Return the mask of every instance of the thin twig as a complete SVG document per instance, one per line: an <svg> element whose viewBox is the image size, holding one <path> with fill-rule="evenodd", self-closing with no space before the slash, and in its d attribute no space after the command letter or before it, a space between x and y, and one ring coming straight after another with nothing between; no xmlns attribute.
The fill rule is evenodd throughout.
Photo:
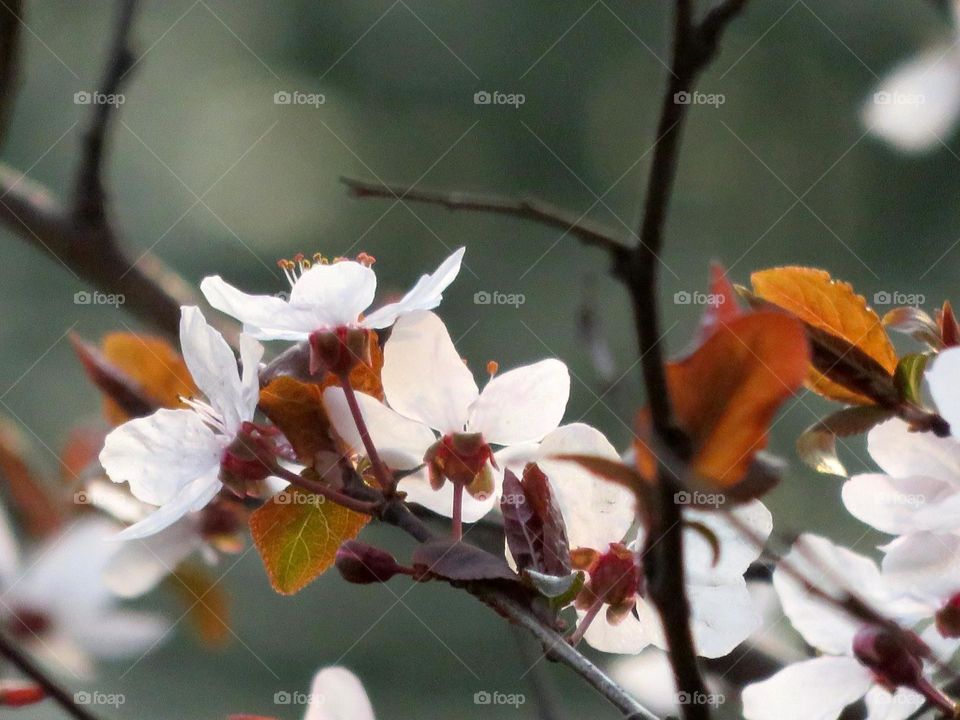
<svg viewBox="0 0 960 720"><path fill-rule="evenodd" d="M410 201L441 206L452 211L471 211L505 215L535 221L548 226L558 228L576 237L586 244L603 249L617 257L624 256L630 248L617 232L600 224L582 218L571 212L534 198L515 199L466 193L419 190L396 184L383 184L342 177L341 181L350 189L351 196L358 198L380 198Z"/></svg>
<svg viewBox="0 0 960 720"><path fill-rule="evenodd" d="M73 696L50 679L41 668L3 634L0 632L0 656L4 657L22 673L42 688L45 694L56 702L64 711L77 720L97 720L96 716L91 713L85 708L77 704Z"/></svg>
<svg viewBox="0 0 960 720"><path fill-rule="evenodd" d="M0 145L4 140L12 111L12 107L16 94L15 89L19 79L18 66L21 28L22 0L0 0Z"/></svg>

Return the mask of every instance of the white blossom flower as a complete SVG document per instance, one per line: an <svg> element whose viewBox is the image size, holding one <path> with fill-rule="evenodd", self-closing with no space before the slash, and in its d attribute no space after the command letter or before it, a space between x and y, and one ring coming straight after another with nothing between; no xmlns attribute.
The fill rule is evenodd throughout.
<svg viewBox="0 0 960 720"><path fill-rule="evenodd" d="M566 365L552 358L496 375L480 392L472 374L456 350L445 326L434 313L419 310L399 318L385 347L382 380L387 405L359 392L356 396L373 442L385 463L398 471L410 470L421 465L428 450L440 439L466 434L480 434L484 443L503 447L493 456L501 468L514 452L525 452L559 426L569 397L570 381ZM408 499L450 517L454 490L451 482L434 491L424 469L403 479L398 488L408 493ZM364 450L342 389L331 386L324 393L324 402L338 436L359 453ZM499 473L493 477L494 489L480 498L467 495L463 500L463 521L475 522L493 507L499 495Z"/></svg>
<svg viewBox="0 0 960 720"><path fill-rule="evenodd" d="M316 674L311 685L308 708L303 720L375 720L374 711L362 683L356 675L345 668L336 666L323 669Z"/></svg>
<svg viewBox="0 0 960 720"><path fill-rule="evenodd" d="M855 638L863 631L863 625L841 610L814 596L781 566L775 570L773 582L785 614L807 643L822 653L819 657L790 664L764 681L748 685L743 692L744 717L748 720L832 720L840 715L845 707L863 698L866 703L868 720L904 720L925 702L921 694L903 686L892 692L885 683L879 682L877 672L863 664L854 653ZM849 588L870 605L896 618L911 613L912 607L898 605L893 595L883 582L879 569L871 560L814 535L802 535L784 561L819 588L835 598L842 598Z"/></svg>
<svg viewBox="0 0 960 720"><path fill-rule="evenodd" d="M104 519L83 519L21 559L19 548L0 509L0 623L6 632L16 637L36 657L55 672L88 679L95 673L95 660L113 660L140 655L158 642L168 630L170 624L159 615L124 610L103 580L103 572L120 547L109 539L120 527Z"/></svg>
<svg viewBox="0 0 960 720"><path fill-rule="evenodd" d="M956 125L960 110L960 2L953 1L952 36L948 41L936 45L897 66L891 73L882 79L866 103L862 112L863 123L869 131L903 151L922 152L941 147Z"/></svg>
<svg viewBox="0 0 960 720"><path fill-rule="evenodd" d="M239 374L235 356L223 337L207 323L197 307L183 307L180 334L183 357L197 386L204 394L208 402L190 399L190 409L160 409L148 417L133 419L114 429L107 437L99 460L113 482L127 482L135 498L160 508L119 534L122 539L142 538L166 528L188 513L202 509L221 489L220 470L224 453L244 424L253 418L259 395L258 365L263 353L263 347L249 336L240 335L240 352L243 369Z"/></svg>
<svg viewBox="0 0 960 720"><path fill-rule="evenodd" d="M720 511L690 509L684 514L687 520L701 524L713 534L719 543L719 555L714 563L714 549L700 531L689 528L684 531L684 562L687 592L691 608L691 628L698 655L711 658L721 657L729 653L759 627L762 618L749 593L744 575L752 562L760 555L760 549L742 535L733 523ZM636 605L637 618L632 613L613 625L601 612L585 632L584 639L596 649L611 653L636 654L651 644L663 649L666 643L658 613L652 603L640 595ZM772 530L772 518L767 508L759 501L752 501L731 510L739 522L751 528L756 535L765 540ZM641 529L636 538L630 545L634 550L643 549L645 532ZM608 536L607 542L619 542L612 536Z"/></svg>
<svg viewBox="0 0 960 720"><path fill-rule="evenodd" d="M300 274L290 270L291 289L289 300L273 295L252 295L244 293L226 282L219 276L206 277L200 287L211 306L243 322L245 333L262 340L304 340L317 330L331 330L340 327L359 327L377 329L388 327L405 314L419 310L431 310L440 304L443 292L458 275L465 248L460 248L444 261L433 274L422 276L410 291L399 301L387 304L360 319L374 300L377 284L376 274L371 268L359 262L346 260L303 266Z"/></svg>

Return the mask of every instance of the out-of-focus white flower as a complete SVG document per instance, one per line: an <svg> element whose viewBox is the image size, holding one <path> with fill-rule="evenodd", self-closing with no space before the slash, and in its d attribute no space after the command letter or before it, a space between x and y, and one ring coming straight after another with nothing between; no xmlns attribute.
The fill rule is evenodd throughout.
<svg viewBox="0 0 960 720"><path fill-rule="evenodd" d="M323 669L316 674L312 683L308 707L303 720L375 720L374 711L362 683L357 676L345 668L336 666Z"/></svg>
<svg viewBox="0 0 960 720"><path fill-rule="evenodd" d="M960 3L954 1L953 36L949 42L939 44L902 63L881 80L864 106L862 113L863 123L871 132L901 150L909 152L922 152L940 147L953 130L960 115L960 33L956 30L960 22Z"/></svg>
<svg viewBox="0 0 960 720"><path fill-rule="evenodd" d="M684 543L686 583L691 610L691 629L698 654L704 657L722 657L730 652L750 635L761 623L761 617L751 598L744 575L750 564L760 555L760 549L743 536L722 512L691 509L684 514L689 521L700 524L712 533L719 542L719 555L714 564L714 549L700 531L691 528L684 531ZM652 604L641 596L636 603L637 618L632 613L613 625L602 613L595 619L583 637L590 645L604 652L632 654L639 653L650 644L665 649L666 644L659 616ZM739 522L751 528L754 534L765 540L772 530L772 516L760 501L753 501L731 510ZM631 545L634 550L644 547L644 534L642 530Z"/></svg>
<svg viewBox="0 0 960 720"><path fill-rule="evenodd" d="M0 620L6 632L14 636L33 654L53 671L87 679L94 674L95 660L114 660L139 655L157 643L169 629L169 623L159 615L131 611L122 608L103 580L103 574L111 559L121 547L109 539L120 527L104 519L82 519L61 534L51 539L22 560L5 518L0 515Z"/></svg>
<svg viewBox="0 0 960 720"><path fill-rule="evenodd" d="M439 443L455 445L460 437L469 435L471 444L486 453L488 444L504 447L493 455L500 468L516 452L528 452L560 423L569 397L570 381L567 368L560 360L549 359L496 375L480 392L472 374L457 352L444 324L433 312L417 311L399 318L385 347L382 380L387 405L358 392L359 405L373 441L384 462L396 470L411 470L423 463L428 450ZM454 494L452 483L445 483L436 492L429 482L427 469L402 479L399 488L408 493L408 499L450 517ZM333 386L324 392L324 402L338 436L360 453L364 448L342 389ZM476 497L467 494L463 503L463 521L473 522L489 512L499 496L501 482L499 472L492 477L493 488ZM486 469L490 458L482 457Z"/></svg>
<svg viewBox="0 0 960 720"><path fill-rule="evenodd" d="M332 330L342 327L361 327L375 329L389 327L400 317L410 312L433 309L440 304L443 292L458 275L465 248L460 248L444 261L433 274L422 276L408 293L399 301L388 304L361 318L374 300L377 283L375 271L360 262L345 260L329 263L305 263L288 273L291 284L289 301L274 295L252 295L244 293L226 282L219 276L206 277L200 284L207 301L215 308L243 322L245 333L262 340L304 340L317 331Z"/></svg>
<svg viewBox="0 0 960 720"><path fill-rule="evenodd" d="M206 322L198 308L183 307L180 334L183 357L197 386L206 396L208 404L191 398L189 409L160 409L148 417L133 419L114 429L107 437L99 459L110 479L116 482L128 482L133 495L144 502L161 507L124 531L118 536L123 539L142 538L167 528L188 513L202 509L221 489L220 470L224 453L246 422L252 420L259 397L258 365L263 353L263 347L249 336L240 335L242 374L238 373L236 358L223 337Z"/></svg>
<svg viewBox="0 0 960 720"><path fill-rule="evenodd" d="M878 669L866 666L855 653L855 644L863 642L863 633L870 630L841 610L813 595L781 565L775 570L773 583L786 615L807 643L822 653L819 657L790 664L766 680L749 685L743 690L744 717L748 720L832 720L840 715L845 707L863 698L866 702L869 720L901 720L911 715L925 700L921 694L905 687L890 690L895 683L880 682ZM909 603L900 603L883 581L879 569L871 560L814 535L803 535L783 561L818 588L837 599L845 597L849 588L872 607L898 619L912 615L916 609Z"/></svg>

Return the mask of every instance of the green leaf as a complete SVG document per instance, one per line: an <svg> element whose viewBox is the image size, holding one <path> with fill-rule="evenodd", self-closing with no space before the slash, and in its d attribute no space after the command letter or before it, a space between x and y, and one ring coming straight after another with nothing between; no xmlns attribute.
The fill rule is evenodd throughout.
<svg viewBox="0 0 960 720"><path fill-rule="evenodd" d="M337 549L346 540L354 539L369 521L369 516L354 512L332 502L324 502L324 498L294 487L275 496L250 516L251 533L273 588L281 594L295 594L334 564Z"/></svg>
<svg viewBox="0 0 960 720"><path fill-rule="evenodd" d="M553 607L561 608L573 601L582 588L585 582L585 573L581 571L576 571L565 576L548 575L528 568L524 573L524 577L532 584L535 589L550 600Z"/></svg>
<svg viewBox="0 0 960 720"><path fill-rule="evenodd" d="M875 406L854 406L836 412L807 429L797 441L797 452L805 464L822 473L847 477L847 470L837 456L836 437L846 437L865 432L881 422L894 416L896 411Z"/></svg>
<svg viewBox="0 0 960 720"><path fill-rule="evenodd" d="M919 353L904 356L900 359L895 372L894 381L902 399L906 401L921 405L921 388L923 376L930 357L930 353Z"/></svg>

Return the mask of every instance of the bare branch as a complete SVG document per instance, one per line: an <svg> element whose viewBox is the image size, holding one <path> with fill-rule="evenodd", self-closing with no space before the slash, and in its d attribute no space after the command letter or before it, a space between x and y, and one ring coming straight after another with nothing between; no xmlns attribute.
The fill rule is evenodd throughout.
<svg viewBox="0 0 960 720"><path fill-rule="evenodd" d="M616 258L625 257L629 247L617 232L600 224L584 219L569 211L534 198L514 199L496 196L479 195L462 192L450 192L417 190L401 185L389 185L342 177L341 181L349 187L351 196L358 198L382 198L410 201L441 206L453 211L470 211L506 215L535 221L548 226L558 228L576 237L586 244L606 250Z"/></svg>
<svg viewBox="0 0 960 720"><path fill-rule="evenodd" d="M0 145L5 137L18 84L18 61L21 24L20 17L22 13L22 0L0 0Z"/></svg>

